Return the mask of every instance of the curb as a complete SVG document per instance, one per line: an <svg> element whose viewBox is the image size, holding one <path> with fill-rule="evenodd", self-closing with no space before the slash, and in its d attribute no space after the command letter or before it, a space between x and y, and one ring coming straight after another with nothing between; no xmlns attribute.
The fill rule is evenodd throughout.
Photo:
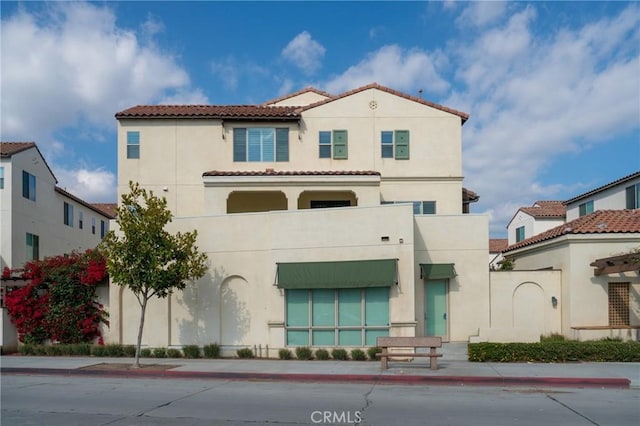
<svg viewBox="0 0 640 426"><path fill-rule="evenodd" d="M263 381L350 383L398 384L413 385L472 386L537 386L556 387L630 389L631 380L624 378L577 378L555 377L473 376L423 376L413 375L393 376L389 375L337 374L267 373L213 372L182 371L116 370L94 370L43 368L8 368L0 368L0 373L18 375L50 375L96 377L185 379L216 380Z"/></svg>

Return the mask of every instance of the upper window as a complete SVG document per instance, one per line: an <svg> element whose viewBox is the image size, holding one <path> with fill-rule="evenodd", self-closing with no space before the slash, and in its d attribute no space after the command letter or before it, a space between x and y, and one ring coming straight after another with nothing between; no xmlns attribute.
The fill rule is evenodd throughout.
<svg viewBox="0 0 640 426"><path fill-rule="evenodd" d="M348 134L347 130L335 130L331 131L319 131L319 158L348 159Z"/></svg>
<svg viewBox="0 0 640 426"><path fill-rule="evenodd" d="M39 236L30 233L26 233L26 260L39 260Z"/></svg>
<svg viewBox="0 0 640 426"><path fill-rule="evenodd" d="M524 240L525 238L525 227L523 226L519 226L521 227L516 228L516 242L519 242Z"/></svg>
<svg viewBox="0 0 640 426"><path fill-rule="evenodd" d="M94 234L95 236L96 230L96 221L95 217L92 217L91 220L92 234Z"/></svg>
<svg viewBox="0 0 640 426"><path fill-rule="evenodd" d="M3 189L4 187L4 167L0 167L0 189Z"/></svg>
<svg viewBox="0 0 640 426"><path fill-rule="evenodd" d="M33 201L37 200L36 199L36 177L25 171L23 171L22 176L23 192L23 197Z"/></svg>
<svg viewBox="0 0 640 426"><path fill-rule="evenodd" d="M74 217L74 206L66 202L64 202L64 224L68 226L73 227Z"/></svg>
<svg viewBox="0 0 640 426"><path fill-rule="evenodd" d="M579 215L580 217L594 212L594 205L593 200L590 201L586 202L579 205Z"/></svg>
<svg viewBox="0 0 640 426"><path fill-rule="evenodd" d="M265 128L256 127L252 128L233 128L233 159L237 162L284 162L289 161L289 128Z"/></svg>
<svg viewBox="0 0 640 426"><path fill-rule="evenodd" d="M140 159L140 131L127 131L127 158L132 159Z"/></svg>
<svg viewBox="0 0 640 426"><path fill-rule="evenodd" d="M79 213L79 220L78 225L79 229L83 229L83 213L81 210Z"/></svg>
<svg viewBox="0 0 640 426"><path fill-rule="evenodd" d="M382 158L409 159L409 130L397 130L393 131L381 131L381 154Z"/></svg>
<svg viewBox="0 0 640 426"><path fill-rule="evenodd" d="M634 185L627 187L625 191L626 193L626 209L640 209L640 183Z"/></svg>
<svg viewBox="0 0 640 426"><path fill-rule="evenodd" d="M100 223L101 227L100 232L101 238L104 238L106 234L107 230L107 226L105 221L103 220L101 220Z"/></svg>
<svg viewBox="0 0 640 426"><path fill-rule="evenodd" d="M413 208L413 213L416 215L425 214L436 214L436 201L395 201L397 202L391 201L383 201L382 204L399 204L408 203L412 204Z"/></svg>

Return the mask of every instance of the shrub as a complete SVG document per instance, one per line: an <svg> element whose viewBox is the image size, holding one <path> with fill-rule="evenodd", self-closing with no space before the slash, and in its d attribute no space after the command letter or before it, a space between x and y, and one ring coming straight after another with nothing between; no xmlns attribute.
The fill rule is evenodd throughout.
<svg viewBox="0 0 640 426"><path fill-rule="evenodd" d="M200 358L200 348L196 345L186 345L182 348L185 358L196 359L196 358Z"/></svg>
<svg viewBox="0 0 640 426"><path fill-rule="evenodd" d="M110 357L123 357L125 354L123 348L123 346L119 344L106 344L105 346L104 344L105 352L105 356Z"/></svg>
<svg viewBox="0 0 640 426"><path fill-rule="evenodd" d="M50 356L57 356L62 355L62 348L58 345L45 345L44 348L45 355Z"/></svg>
<svg viewBox="0 0 640 426"><path fill-rule="evenodd" d="M296 347L295 351L297 359L302 360L309 360L313 359L313 353L311 349L311 348L304 346L300 347Z"/></svg>
<svg viewBox="0 0 640 426"><path fill-rule="evenodd" d="M367 349L367 354L370 360L375 361L379 359L375 355L382 352L382 350L380 347L374 346L376 347L371 347Z"/></svg>
<svg viewBox="0 0 640 426"><path fill-rule="evenodd" d="M36 344L38 345L34 345L34 355L47 355L46 346L41 344Z"/></svg>
<svg viewBox="0 0 640 426"><path fill-rule="evenodd" d="M475 362L560 362L579 361L602 362L640 362L640 342L600 341L551 341L536 343L474 343L468 345L468 360Z"/></svg>
<svg viewBox="0 0 640 426"><path fill-rule="evenodd" d="M318 349L317 351L316 349L315 355L316 359L321 360L328 360L330 357L328 350L324 349Z"/></svg>
<svg viewBox="0 0 640 426"><path fill-rule="evenodd" d="M166 352L167 356L167 358L180 358L182 357L182 353L179 349L173 348L168 348Z"/></svg>
<svg viewBox="0 0 640 426"><path fill-rule="evenodd" d="M141 348L140 352L140 356L142 357L149 358L152 356L152 350L149 348Z"/></svg>
<svg viewBox="0 0 640 426"><path fill-rule="evenodd" d="M289 360L292 359L293 355L291 351L291 350L284 348L280 348L278 352L279 359L285 360Z"/></svg>
<svg viewBox="0 0 640 426"><path fill-rule="evenodd" d="M123 356L128 357L135 357L136 347L135 345L124 345L123 344L122 349Z"/></svg>
<svg viewBox="0 0 640 426"><path fill-rule="evenodd" d="M165 358L167 357L167 353L165 348L154 348L152 352L153 352L153 357L156 358Z"/></svg>
<svg viewBox="0 0 640 426"><path fill-rule="evenodd" d="M67 345L69 355L82 356L87 356L91 354L91 346L90 344L78 343L79 344L75 344Z"/></svg>
<svg viewBox="0 0 640 426"><path fill-rule="evenodd" d="M540 336L540 342L553 342L564 341L566 340L564 336L560 334L555 333L551 333L553 334Z"/></svg>
<svg viewBox="0 0 640 426"><path fill-rule="evenodd" d="M91 348L91 355L98 357L102 357L106 356L106 349L104 345L92 345Z"/></svg>
<svg viewBox="0 0 640 426"><path fill-rule="evenodd" d="M220 356L220 348L218 344L216 343L211 343L213 344L208 344L203 347L204 357L209 358L219 358Z"/></svg>
<svg viewBox="0 0 640 426"><path fill-rule="evenodd" d="M242 348L237 350L237 354L238 358L246 359L255 357L252 350L249 348Z"/></svg>
<svg viewBox="0 0 640 426"><path fill-rule="evenodd" d="M360 349L355 349L351 350L351 359L355 361L364 361L368 358L367 357L364 351Z"/></svg>
<svg viewBox="0 0 640 426"><path fill-rule="evenodd" d="M349 359L347 351L345 349L337 348L332 350L331 354L333 359L340 360L347 360Z"/></svg>

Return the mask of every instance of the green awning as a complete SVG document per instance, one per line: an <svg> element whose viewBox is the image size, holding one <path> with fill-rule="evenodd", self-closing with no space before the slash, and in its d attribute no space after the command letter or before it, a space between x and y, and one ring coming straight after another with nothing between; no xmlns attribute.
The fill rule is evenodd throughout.
<svg viewBox="0 0 640 426"><path fill-rule="evenodd" d="M397 282L397 259L381 259L375 260L341 261L319 262L277 263L277 284L278 288L291 289L334 288L355 288L378 287L388 287Z"/></svg>
<svg viewBox="0 0 640 426"><path fill-rule="evenodd" d="M421 270L421 274L423 279L429 279L433 280L438 279L447 279L454 278L457 274L454 267L453 263L449 264L420 264Z"/></svg>

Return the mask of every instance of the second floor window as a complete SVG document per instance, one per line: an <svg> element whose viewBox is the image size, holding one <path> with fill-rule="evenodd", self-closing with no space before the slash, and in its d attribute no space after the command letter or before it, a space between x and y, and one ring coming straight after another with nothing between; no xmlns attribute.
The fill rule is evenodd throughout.
<svg viewBox="0 0 640 426"><path fill-rule="evenodd" d="M39 236L30 233L26 233L26 260L39 260Z"/></svg>
<svg viewBox="0 0 640 426"><path fill-rule="evenodd" d="M381 131L381 158L409 159L409 130L397 130L393 131Z"/></svg>
<svg viewBox="0 0 640 426"><path fill-rule="evenodd" d="M33 201L37 200L36 199L36 177L25 171L22 171L22 189L23 197Z"/></svg>
<svg viewBox="0 0 640 426"><path fill-rule="evenodd" d="M100 221L101 228L100 232L101 238L104 238L106 234L107 230L107 226L105 221L103 220Z"/></svg>
<svg viewBox="0 0 640 426"><path fill-rule="evenodd" d="M140 131L127 131L127 159L140 159Z"/></svg>
<svg viewBox="0 0 640 426"><path fill-rule="evenodd" d="M427 215L432 214L430 215L436 214L436 201L383 201L382 204L412 204L413 208L413 213L416 215Z"/></svg>
<svg viewBox="0 0 640 426"><path fill-rule="evenodd" d="M590 201L586 202L579 205L579 216L581 217L594 212L594 205L593 200Z"/></svg>
<svg viewBox="0 0 640 426"><path fill-rule="evenodd" d="M83 229L83 212L79 212L79 221L78 223L79 229Z"/></svg>
<svg viewBox="0 0 640 426"><path fill-rule="evenodd" d="M640 209L640 183L634 185L630 186L625 189L626 197L626 209Z"/></svg>
<svg viewBox="0 0 640 426"><path fill-rule="evenodd" d="M523 226L516 228L516 242L519 242L524 240L525 238L525 227Z"/></svg>
<svg viewBox="0 0 640 426"><path fill-rule="evenodd" d="M335 130L331 131L319 131L319 158L348 159L348 134L347 130Z"/></svg>
<svg viewBox="0 0 640 426"><path fill-rule="evenodd" d="M0 189L3 189L4 187L4 167L0 167Z"/></svg>
<svg viewBox="0 0 640 426"><path fill-rule="evenodd" d="M284 162L289 161L289 128L269 128L256 127L252 128L233 128L233 161L238 162Z"/></svg>
<svg viewBox="0 0 640 426"><path fill-rule="evenodd" d="M92 217L91 222L92 230L92 234L94 234L95 236L96 230L96 221L95 217Z"/></svg>
<svg viewBox="0 0 640 426"><path fill-rule="evenodd" d="M64 202L64 224L68 226L73 227L74 217L74 211L73 205L70 204L66 202Z"/></svg>

